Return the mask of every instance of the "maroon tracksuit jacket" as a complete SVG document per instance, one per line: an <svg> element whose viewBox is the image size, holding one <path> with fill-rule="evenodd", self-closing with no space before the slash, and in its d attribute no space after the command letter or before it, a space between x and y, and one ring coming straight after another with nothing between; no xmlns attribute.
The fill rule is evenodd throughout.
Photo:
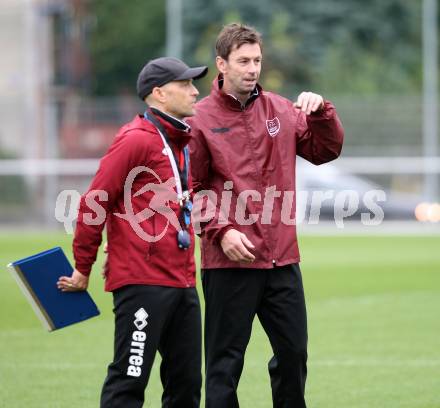
<svg viewBox="0 0 440 408"><path fill-rule="evenodd" d="M169 222L170 218L153 210L160 204L167 205L177 218L180 206L175 202L155 203L151 200L159 196L151 188L152 183L166 190L174 183L174 177L168 156L164 153L164 146L160 136L155 127L141 116L136 116L132 121L121 128L103 159L88 191L81 199L73 246L75 266L82 274L89 275L102 239L102 230L106 224L108 241L108 257L105 290L112 291L125 285L134 284L160 285L175 287L195 287L194 239L193 230L190 226L191 247L185 251L178 248L176 238L176 228ZM168 122L157 116L167 131L174 149L178 154L190 140L190 133L175 128ZM130 174L135 175L132 185L128 184L128 195L124 197L124 189L131 171L136 168L140 170ZM106 216L106 223L90 223L90 218L95 219L100 214ZM94 195L94 190L105 191L104 195L99 197ZM175 187L170 188L169 195L176 199ZM131 225L127 218L131 214L136 215L137 220L133 220ZM154 237L155 241L148 241L147 237ZM98 210L96 204L102 206ZM91 198L88 202L86 196Z"/></svg>
<svg viewBox="0 0 440 408"><path fill-rule="evenodd" d="M190 143L193 184L195 190L213 190L218 197L216 216L202 227L202 268L237 268L237 263L229 260L223 252L219 241L228 229L235 228L246 235L255 246L254 254L257 258L250 264L240 264L244 268L268 268L299 262L300 258L295 225L292 221L295 215L295 172L296 154L317 165L328 162L338 157L341 151L344 135L342 126L333 105L327 100L322 111L307 116L293 105L292 101L273 93L263 91L259 84L244 108L236 98L224 93L220 88L222 81L221 76L214 81L210 95L196 104L196 115L188 120L192 130L192 138ZM219 218L220 197L227 189L232 191L230 211ZM237 213L237 200L240 207Z"/></svg>

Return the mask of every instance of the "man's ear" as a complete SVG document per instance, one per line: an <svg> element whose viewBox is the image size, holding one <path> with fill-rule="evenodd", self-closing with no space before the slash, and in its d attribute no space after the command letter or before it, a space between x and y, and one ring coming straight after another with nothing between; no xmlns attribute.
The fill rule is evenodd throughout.
<svg viewBox="0 0 440 408"><path fill-rule="evenodd" d="M164 91L159 87L155 87L152 91L150 95L151 95L152 99L160 103L164 103L166 98Z"/></svg>
<svg viewBox="0 0 440 408"><path fill-rule="evenodd" d="M221 57L219 56L217 56L216 59L216 63L217 69L220 73L225 74L227 65L227 61Z"/></svg>

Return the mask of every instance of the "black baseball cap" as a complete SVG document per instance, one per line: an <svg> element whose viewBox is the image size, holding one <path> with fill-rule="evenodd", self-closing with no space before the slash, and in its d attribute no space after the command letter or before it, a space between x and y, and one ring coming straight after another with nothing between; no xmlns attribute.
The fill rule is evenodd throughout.
<svg viewBox="0 0 440 408"><path fill-rule="evenodd" d="M162 86L172 81L192 79L198 79L204 77L207 73L208 67L204 66L191 68L179 59L171 57L161 57L150 61L145 65L139 74L137 82L137 94L142 100L152 92L153 88Z"/></svg>

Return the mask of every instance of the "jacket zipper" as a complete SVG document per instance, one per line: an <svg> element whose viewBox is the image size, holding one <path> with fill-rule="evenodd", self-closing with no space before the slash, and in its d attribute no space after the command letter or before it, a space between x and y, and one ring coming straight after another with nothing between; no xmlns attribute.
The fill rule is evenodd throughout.
<svg viewBox="0 0 440 408"><path fill-rule="evenodd" d="M270 244L272 241L272 235L271 231L270 226L270 224L266 230L265 225L261 224L260 224L263 231L265 230L267 231L267 235L269 238L269 245L268 243L270 253L270 257L272 260L272 266L275 267L276 263L272 244ZM244 122L247 128L247 122L244 111L246 107L242 105L241 106L241 110L244 118ZM251 149L253 150L253 146L251 138L249 141ZM263 184L261 181L260 186L261 184L261 189L263 190ZM251 154L253 154L253 151L251 151ZM257 169L257 173L258 175L258 171ZM262 192L263 195L263 191Z"/></svg>

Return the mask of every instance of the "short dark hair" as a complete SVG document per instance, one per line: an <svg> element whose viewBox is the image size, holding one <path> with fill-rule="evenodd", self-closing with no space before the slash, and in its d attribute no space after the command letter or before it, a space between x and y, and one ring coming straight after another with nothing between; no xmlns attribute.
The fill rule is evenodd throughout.
<svg viewBox="0 0 440 408"><path fill-rule="evenodd" d="M217 38L216 45L216 55L226 60L227 60L231 52L234 48L238 48L247 43L252 44L258 43L262 50L262 41L261 34L252 27L238 23L232 23L223 27Z"/></svg>

